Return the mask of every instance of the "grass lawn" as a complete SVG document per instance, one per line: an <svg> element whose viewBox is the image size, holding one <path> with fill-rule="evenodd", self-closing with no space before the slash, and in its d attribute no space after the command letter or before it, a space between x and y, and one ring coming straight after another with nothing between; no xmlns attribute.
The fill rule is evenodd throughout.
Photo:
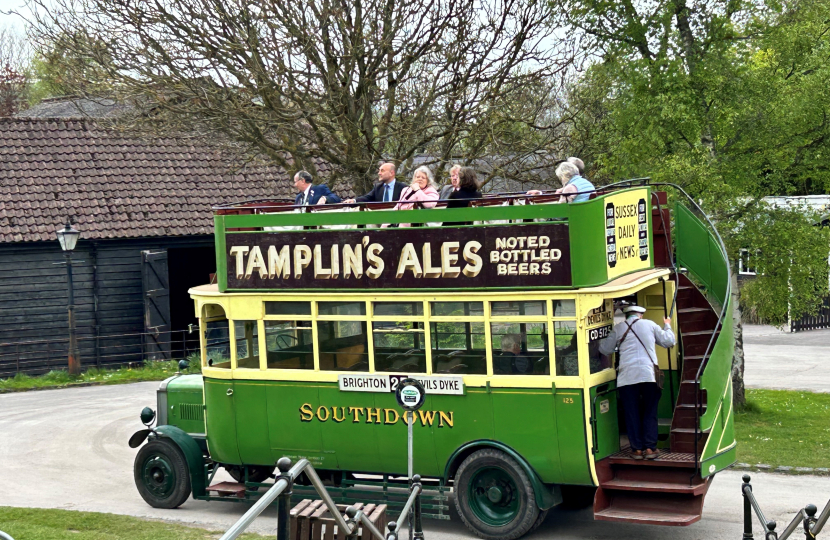
<svg viewBox="0 0 830 540"><path fill-rule="evenodd" d="M134 367L127 366L116 369L103 369L91 368L79 375L74 377L69 375L66 371L52 371L42 376L32 377L22 374L5 379L0 379L0 392L21 391L39 388L55 388L66 387L79 384L117 384L147 381L160 381L178 372L178 361L147 361L142 365ZM198 357L192 357L188 373L197 373L199 369L199 362Z"/></svg>
<svg viewBox="0 0 830 540"><path fill-rule="evenodd" d="M768 464L774 467L782 465L801 467L819 467L830 468L830 394L814 393L802 391L767 390L747 389L747 408L736 413L735 422L738 461L750 464Z"/></svg>
<svg viewBox="0 0 830 540"><path fill-rule="evenodd" d="M223 533L161 522L143 520L138 518L109 514L60 510L0 507L0 530L10 535L16 540L193 540L219 539ZM249 540L269 538L261 535L247 534L240 537Z"/></svg>

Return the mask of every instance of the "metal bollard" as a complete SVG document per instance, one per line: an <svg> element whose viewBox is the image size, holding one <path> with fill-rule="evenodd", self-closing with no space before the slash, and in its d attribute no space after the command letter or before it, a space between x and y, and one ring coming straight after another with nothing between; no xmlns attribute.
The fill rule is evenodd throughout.
<svg viewBox="0 0 830 540"><path fill-rule="evenodd" d="M747 488L750 492L752 488L750 484L751 477L745 473L742 477L743 482L741 490L742 491L744 512L744 530L742 540L753 540L752 523L752 509L750 500L747 494Z"/></svg>
<svg viewBox="0 0 830 540"><path fill-rule="evenodd" d="M414 540L424 540L424 534L422 529L421 514L421 500L422 488L420 475L414 475L412 479L413 484L412 485L413 489L419 488L419 491L414 503L413 510L413 520Z"/></svg>
<svg viewBox="0 0 830 540"><path fill-rule="evenodd" d="M398 535L396 531L397 527L397 521L390 521L387 525L388 532L386 536L386 540L398 540Z"/></svg>
<svg viewBox="0 0 830 540"><path fill-rule="evenodd" d="M277 465L279 472L279 476L277 476L276 481L282 479L286 480L288 484L284 491L278 496L277 503L278 524L277 525L277 540L289 540L290 532L290 504L292 493L294 477L287 473L291 467L291 460L287 457L283 457L278 460Z"/></svg>
<svg viewBox="0 0 830 540"><path fill-rule="evenodd" d="M817 511L817 507L812 504L808 504L804 509L805 516L803 522L803 526L806 540L815 540L816 536L813 532L813 525L818 521L815 517Z"/></svg>

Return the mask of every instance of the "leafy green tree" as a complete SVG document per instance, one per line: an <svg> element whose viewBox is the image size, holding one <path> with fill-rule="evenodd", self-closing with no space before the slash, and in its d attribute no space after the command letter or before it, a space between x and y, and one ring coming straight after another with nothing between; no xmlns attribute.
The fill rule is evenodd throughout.
<svg viewBox="0 0 830 540"><path fill-rule="evenodd" d="M830 3L813 1L767 2L748 0L654 0L645 2L586 0L554 0L566 20L581 32L601 57L571 91L571 104L588 112L571 123L573 149L594 164L594 175L599 180L644 176L681 185L712 212L735 260L740 247L756 254L765 272L747 291L743 302L734 301L737 343L733 373L736 401L743 402L743 357L739 305L748 305L774 323L785 321L788 311L794 318L816 310L827 289L827 235L813 227L814 220L803 212L778 210L759 202L763 196L820 193L830 188L828 152L830 148L830 68L825 60L830 52Z"/></svg>

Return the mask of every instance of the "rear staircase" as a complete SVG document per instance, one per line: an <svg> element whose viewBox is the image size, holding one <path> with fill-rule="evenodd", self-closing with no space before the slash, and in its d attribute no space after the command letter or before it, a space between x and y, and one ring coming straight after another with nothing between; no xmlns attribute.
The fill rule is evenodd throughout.
<svg viewBox="0 0 830 540"><path fill-rule="evenodd" d="M695 431L695 424L700 416L695 414L696 406L701 416L706 410L706 390L701 391L699 399L696 395L699 386L698 373L713 335L717 340L718 313L708 300L686 276L679 274L676 310L680 336L680 388L677 392L669 439L669 447L660 449L660 456L654 460L635 460L631 458L628 447L596 463L599 485L594 502L594 518L599 520L658 525L681 526L689 525L701 519L703 501L712 478L701 478L696 461L706 443L708 432ZM655 260L667 259L667 252L660 257L659 251L666 251L670 244L663 238L657 209L653 211ZM668 392L671 387L667 384L663 391Z"/></svg>

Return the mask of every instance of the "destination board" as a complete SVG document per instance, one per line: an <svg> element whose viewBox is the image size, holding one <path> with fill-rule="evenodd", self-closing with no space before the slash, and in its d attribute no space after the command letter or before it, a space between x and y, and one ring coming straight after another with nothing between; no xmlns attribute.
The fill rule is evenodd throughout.
<svg viewBox="0 0 830 540"><path fill-rule="evenodd" d="M572 284L568 223L555 223L463 228L426 228L416 227L350 230L234 233L226 235L227 286L231 289L307 289L450 288L454 289L504 287L563 287Z"/></svg>
<svg viewBox="0 0 830 540"><path fill-rule="evenodd" d="M412 378L420 382L428 394L463 395L464 391L463 376L396 375L357 374L338 374L338 381L340 391L384 393L396 391L401 381L407 378Z"/></svg>

